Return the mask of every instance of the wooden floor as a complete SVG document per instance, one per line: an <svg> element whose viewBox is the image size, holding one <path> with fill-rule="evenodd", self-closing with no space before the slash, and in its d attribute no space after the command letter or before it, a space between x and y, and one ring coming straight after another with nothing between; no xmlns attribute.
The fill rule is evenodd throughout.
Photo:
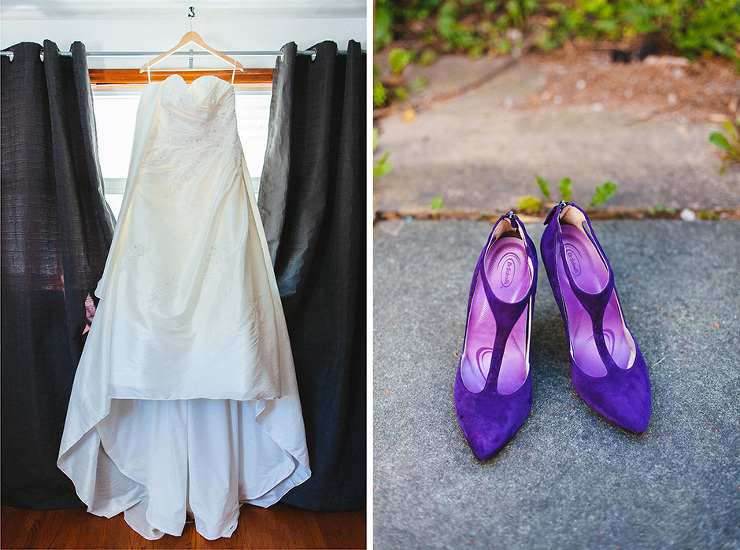
<svg viewBox="0 0 740 550"><path fill-rule="evenodd" d="M239 525L231 537L209 541L198 534L193 523L187 523L180 538L167 535L156 541L149 541L141 537L126 524L122 514L110 519L94 516L83 509L40 511L26 510L3 506L1 513L1 533L0 548L5 549L69 548L76 549L105 548L110 549L239 548L366 548L366 510L343 512L312 512L279 503L267 509L246 505L242 506Z"/></svg>

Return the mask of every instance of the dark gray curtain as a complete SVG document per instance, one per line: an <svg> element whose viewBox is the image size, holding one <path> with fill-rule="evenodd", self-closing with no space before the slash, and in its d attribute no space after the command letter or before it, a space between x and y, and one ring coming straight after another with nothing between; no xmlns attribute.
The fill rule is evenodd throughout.
<svg viewBox="0 0 740 550"><path fill-rule="evenodd" d="M13 60L2 56L2 162L1 204L2 246L2 367L2 505L41 509L82 506L69 479L57 468L56 463L70 392L83 345L83 332L93 311L92 295L103 270L113 231L114 219L103 198L103 183L99 166L91 91L84 45L76 41L71 47L72 57L61 57L55 43L44 41L42 62L40 44L22 43L12 46Z"/></svg>
<svg viewBox="0 0 740 550"><path fill-rule="evenodd" d="M350 41L347 54L337 54L337 45L329 41L314 46L316 57L297 55L295 43L284 45L284 60L278 60L274 76L267 149L258 200L291 338L313 477L288 493L281 501L300 507L316 510L358 509L365 506L366 450L366 58L357 42Z"/></svg>

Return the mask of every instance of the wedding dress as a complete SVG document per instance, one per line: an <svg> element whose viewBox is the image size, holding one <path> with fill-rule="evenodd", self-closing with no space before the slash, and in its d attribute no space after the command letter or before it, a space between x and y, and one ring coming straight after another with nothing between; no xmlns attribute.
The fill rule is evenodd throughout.
<svg viewBox="0 0 740 550"><path fill-rule="evenodd" d="M241 502L267 507L310 476L303 423L287 329L263 231L237 133L233 86L211 75L198 78L188 87L178 74L148 85L141 97L125 195L103 276L95 292L100 301L75 377L58 461L92 514L111 517L123 511L129 526L148 539L181 534L188 512L194 516L197 531L209 539L231 535L237 524Z"/></svg>

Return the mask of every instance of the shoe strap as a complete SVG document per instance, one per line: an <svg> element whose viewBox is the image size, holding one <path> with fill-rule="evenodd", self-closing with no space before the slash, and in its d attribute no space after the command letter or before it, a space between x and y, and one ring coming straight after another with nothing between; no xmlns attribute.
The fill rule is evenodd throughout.
<svg viewBox="0 0 740 550"><path fill-rule="evenodd" d="M556 253L560 256L555 260L562 263L572 291L581 304L588 313L592 321L594 338L600 355L607 369L618 368L609 354L607 350L603 329L603 321L606 309L615 291L614 273L592 228L588 216L576 205L571 203L561 204L552 209L548 216L547 223L553 218L553 214L557 211ZM586 235L597 250L608 272L608 281L604 288L597 293L589 293L583 290L576 284L566 257L559 216L561 211L567 204L581 211L585 218L584 230Z"/></svg>
<svg viewBox="0 0 740 550"><path fill-rule="evenodd" d="M556 225L556 253L559 257L557 261L562 262L572 290L575 295L589 313L592 319L596 316L602 316L614 290L614 276L610 265L591 226L589 218L583 210L575 204L562 201L552 209L543 224L549 225L554 218ZM567 261L562 235L562 227L560 221L560 215L563 209L568 206L575 208L581 212L585 219L584 232L596 249L608 272L608 281L604 288L597 293L589 293L583 290L576 284Z"/></svg>
<svg viewBox="0 0 740 550"><path fill-rule="evenodd" d="M509 212L498 220L490 234L488 242L480 256L475 270L471 292L471 296L477 280L477 276L480 276L489 306L496 322L496 334L493 346L493 351L486 384L497 380L505 346L511 331L529 303L536 284L536 255L533 261L531 255L533 245L526 232L523 225L513 212ZM492 290L484 266L486 255L495 241L493 235L496 227L503 219L508 217L513 227L519 230L523 238L527 259L531 261L534 270L528 291L522 299L515 303L505 302L499 299ZM468 317L470 308L470 299L468 310Z"/></svg>
<svg viewBox="0 0 740 550"><path fill-rule="evenodd" d="M565 205L566 207L568 203L564 201L561 201L561 203L553 207L549 213L548 214L543 224L543 225L548 226L556 212L559 214L562 209Z"/></svg>
<svg viewBox="0 0 740 550"><path fill-rule="evenodd" d="M600 291L596 293L590 293L583 290L578 286L572 274L567 258L562 238L562 234L558 233L557 245L561 263L562 262L572 290L575 296L588 312L592 319L598 317L602 317L614 291L614 277L613 272L610 266L603 256L601 256L607 269L608 275L608 280L604 288ZM591 239L593 244L595 239Z"/></svg>

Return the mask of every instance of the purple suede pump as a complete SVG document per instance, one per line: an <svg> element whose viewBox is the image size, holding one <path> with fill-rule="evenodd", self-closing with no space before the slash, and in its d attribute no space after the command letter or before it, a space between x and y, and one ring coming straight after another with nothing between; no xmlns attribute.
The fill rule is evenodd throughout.
<svg viewBox="0 0 740 550"><path fill-rule="evenodd" d="M613 271L584 211L574 204L563 201L550 212L545 222L546 227L541 240L541 254L552 290L562 316L569 345L570 365L573 386L582 399L592 408L606 419L632 432L641 433L647 429L651 412L652 396L647 366L632 333L628 330L615 286Z"/></svg>
<svg viewBox="0 0 740 550"><path fill-rule="evenodd" d="M532 377L529 365L531 322L537 279L537 257L535 248L522 223L512 211L497 220L474 270L469 296L465 336L454 388L454 398L459 425L474 454L481 460L486 460L501 450L522 426L531 408L532 398Z"/></svg>

